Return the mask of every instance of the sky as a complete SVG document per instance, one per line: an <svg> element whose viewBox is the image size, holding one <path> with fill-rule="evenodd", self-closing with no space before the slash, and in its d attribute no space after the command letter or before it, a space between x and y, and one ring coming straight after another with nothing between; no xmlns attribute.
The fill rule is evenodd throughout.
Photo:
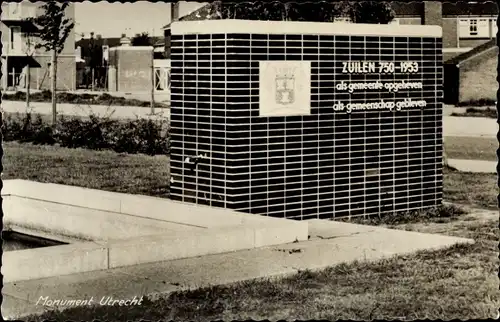
<svg viewBox="0 0 500 322"><path fill-rule="evenodd" d="M79 3L75 3L75 31L77 34L77 39L81 38L82 32L87 39L92 31L105 37L120 37L123 32L129 36L133 36L138 33L147 32L151 35L156 36L163 36L161 28L170 22L170 3L160 2L138 1L134 3L122 3L118 2L110 3L106 1L102 1L94 3L87 1ZM204 4L199 2L191 1L180 1L180 16L185 15L195 10Z"/></svg>

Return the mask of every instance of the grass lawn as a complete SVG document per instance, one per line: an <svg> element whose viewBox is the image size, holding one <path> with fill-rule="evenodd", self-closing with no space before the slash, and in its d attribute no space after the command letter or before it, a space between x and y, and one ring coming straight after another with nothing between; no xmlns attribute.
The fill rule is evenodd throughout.
<svg viewBox="0 0 500 322"><path fill-rule="evenodd" d="M497 184L497 174L475 173L465 173L456 171L444 170L444 186L443 190L444 194L444 199L449 202L466 205L474 207L498 211L498 205L497 196L499 192Z"/></svg>
<svg viewBox="0 0 500 322"><path fill-rule="evenodd" d="M82 149L68 149L51 146L38 146L13 142L4 142L4 179L22 179L79 186L96 189L164 197L168 196L168 156L154 156L119 154L109 151L94 151ZM496 174L470 174L445 170L444 195L447 201L467 204L477 207L492 209L497 209L497 201ZM446 144L456 144L455 152L449 154L455 156L460 150L458 146L459 141L447 140ZM467 146L471 151L475 149L476 141L469 141L475 143ZM482 155L486 155L490 153L486 148Z"/></svg>
<svg viewBox="0 0 500 322"><path fill-rule="evenodd" d="M469 137L446 137L444 140L446 152L449 159L463 159L474 160L497 161L496 151L499 146L497 138Z"/></svg>
<svg viewBox="0 0 500 322"><path fill-rule="evenodd" d="M76 316L80 320L103 319L107 321L138 320L181 320L284 319L356 319L467 319L496 318L500 301L498 282L498 212L483 213L471 212L439 223L418 221L390 226L394 228L452 235L476 239L473 245L460 245L438 251L430 251L369 263L360 262L336 266L317 272L304 272L290 277L271 280L267 279L174 293L165 298L153 302L145 301L141 307L112 307L104 306L71 308L61 312L48 312L40 316L32 316L27 320L73 320ZM121 155L114 153L35 146L9 142L4 144L4 179L15 178L74 185L114 191L145 194L162 197L167 195L168 158L136 155ZM446 200L477 207L496 209L496 175L462 173L445 170L444 195Z"/></svg>
<svg viewBox="0 0 500 322"><path fill-rule="evenodd" d="M3 142L4 151L3 164L4 170L3 179L21 179L78 186L118 192L150 195L160 197L168 196L169 165L168 156L155 156L120 154L110 151L95 151L83 149L69 149L52 146L37 146L29 144L21 144L14 142Z"/></svg>

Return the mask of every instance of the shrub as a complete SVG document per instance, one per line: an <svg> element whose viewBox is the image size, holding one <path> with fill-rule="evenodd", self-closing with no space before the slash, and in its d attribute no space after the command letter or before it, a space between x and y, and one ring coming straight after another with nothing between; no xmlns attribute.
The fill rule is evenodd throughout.
<svg viewBox="0 0 500 322"><path fill-rule="evenodd" d="M162 121L158 121L139 119L130 122L122 123L115 137L116 139L114 149L116 152L135 153L141 153L150 155L167 154L170 152L169 139L168 122Z"/></svg>
<svg viewBox="0 0 500 322"><path fill-rule="evenodd" d="M70 118L62 117L59 122L57 128L57 140L60 142L61 146L72 148L86 148L96 150L112 149L114 146L112 138L114 136L112 132L118 130L117 121L106 119L101 119L93 115L91 115L88 120L72 117Z"/></svg>
<svg viewBox="0 0 500 322"><path fill-rule="evenodd" d="M22 101L26 99L26 96L24 92L17 91L16 93L12 94L6 94L2 95L2 98L5 100L7 100Z"/></svg>
<svg viewBox="0 0 500 322"><path fill-rule="evenodd" d="M11 141L20 139L22 136L22 118L19 113L10 114L4 113L3 118L2 130L3 136L4 141Z"/></svg>
<svg viewBox="0 0 500 322"><path fill-rule="evenodd" d="M31 142L35 144L49 144L51 145L55 143L52 133L52 129L44 123L40 115L36 115L35 120L30 112L22 116L18 113L13 114L6 114L3 119L2 130L4 134L4 141L11 141L16 140L22 142Z"/></svg>
<svg viewBox="0 0 500 322"><path fill-rule="evenodd" d="M482 98L478 100L472 100L458 103L457 106L461 107L472 106L480 107L489 106L496 106L496 101L492 99L486 99Z"/></svg>
<svg viewBox="0 0 500 322"><path fill-rule="evenodd" d="M44 90L40 93L40 97L41 101L51 101L52 97L52 92L49 90Z"/></svg>
<svg viewBox="0 0 500 322"><path fill-rule="evenodd" d="M170 136L168 124L168 120L150 120L138 119L129 121L113 120L109 118L100 118L91 114L87 120L75 117L60 116L55 130L43 121L42 117L38 114L34 120L31 114L20 115L19 113L11 114L5 114L2 127L5 141L11 141L30 142L36 144L53 144L57 143L64 147L73 148L85 148L95 150L113 150L120 153L141 153L150 155L165 154L170 153Z"/></svg>
<svg viewBox="0 0 500 322"><path fill-rule="evenodd" d="M470 107L466 109L466 113L469 114L476 115L480 117L497 118L497 112L496 108L487 108L483 110L482 109L478 109L473 107Z"/></svg>
<svg viewBox="0 0 500 322"><path fill-rule="evenodd" d="M109 100L114 97L112 97L112 96L107 93L104 93L100 95L99 98L101 100Z"/></svg>

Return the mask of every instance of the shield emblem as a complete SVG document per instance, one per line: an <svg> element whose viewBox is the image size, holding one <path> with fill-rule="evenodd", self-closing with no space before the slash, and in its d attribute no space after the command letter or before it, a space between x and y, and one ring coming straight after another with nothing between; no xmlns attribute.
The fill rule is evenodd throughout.
<svg viewBox="0 0 500 322"><path fill-rule="evenodd" d="M295 80L294 75L276 75L275 83L276 87L276 103L283 105L293 104L295 100L295 94L294 90L295 86Z"/></svg>

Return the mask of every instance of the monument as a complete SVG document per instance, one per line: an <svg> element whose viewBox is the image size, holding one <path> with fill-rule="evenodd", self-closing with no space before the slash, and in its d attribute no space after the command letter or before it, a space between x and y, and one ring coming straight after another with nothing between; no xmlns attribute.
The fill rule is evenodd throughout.
<svg viewBox="0 0 500 322"><path fill-rule="evenodd" d="M401 211L437 206L442 200L442 32L439 26L380 25L228 20L175 22L172 26L171 121L172 140L171 159L171 199L180 201L231 209L254 214L301 219L370 215L386 212Z"/></svg>

